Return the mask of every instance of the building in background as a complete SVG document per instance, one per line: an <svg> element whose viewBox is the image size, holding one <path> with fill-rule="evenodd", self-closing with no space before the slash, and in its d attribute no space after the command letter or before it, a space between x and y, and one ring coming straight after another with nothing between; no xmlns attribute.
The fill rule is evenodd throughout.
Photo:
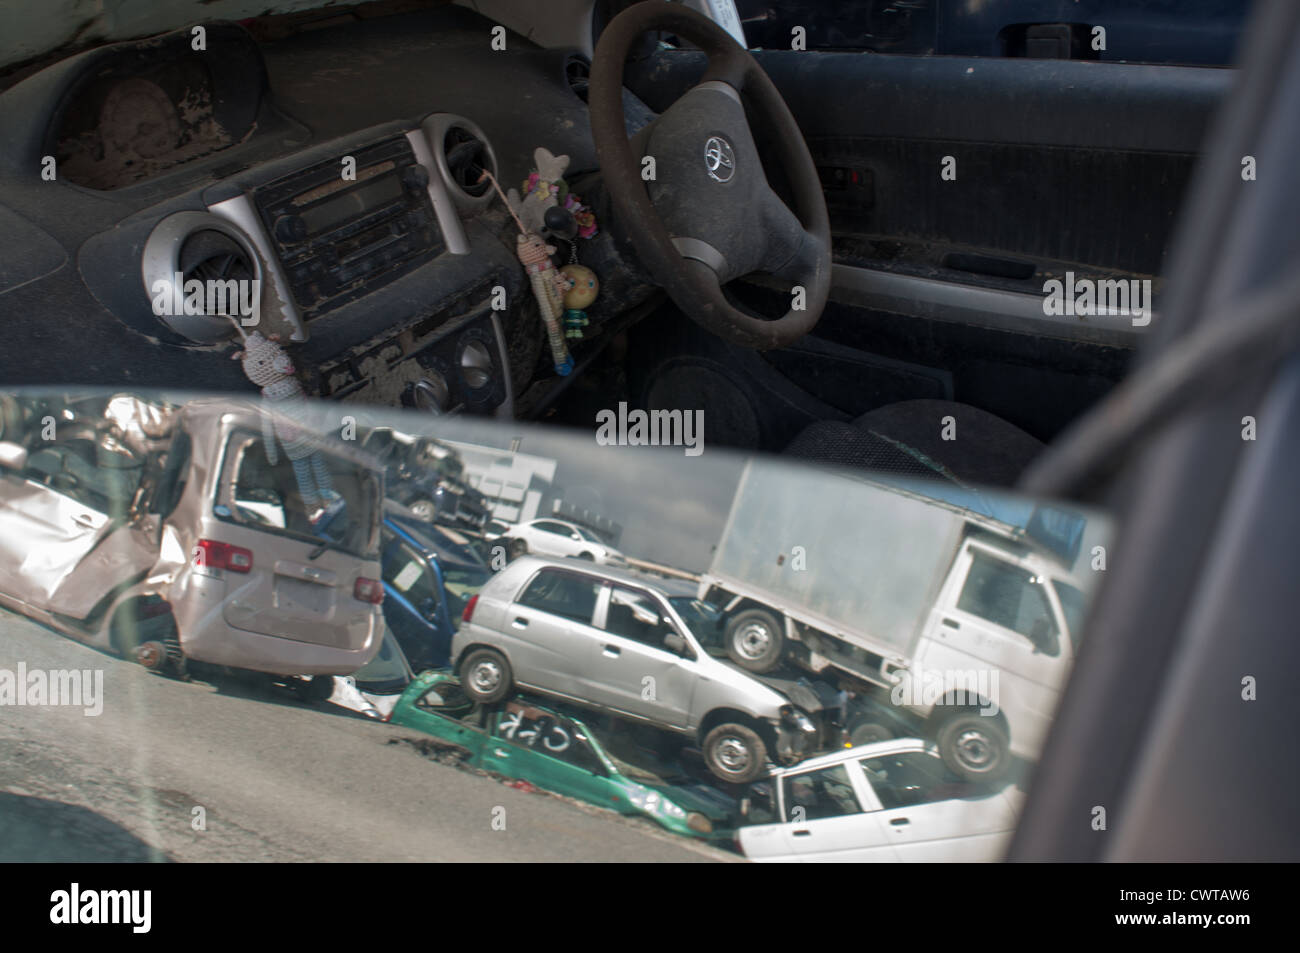
<svg viewBox="0 0 1300 953"><path fill-rule="evenodd" d="M546 514L541 510L543 499L551 489L557 468L555 459L520 453L513 449L501 449L451 441L442 441L459 454L464 468L464 479L485 497L494 518L509 523L524 522Z"/></svg>

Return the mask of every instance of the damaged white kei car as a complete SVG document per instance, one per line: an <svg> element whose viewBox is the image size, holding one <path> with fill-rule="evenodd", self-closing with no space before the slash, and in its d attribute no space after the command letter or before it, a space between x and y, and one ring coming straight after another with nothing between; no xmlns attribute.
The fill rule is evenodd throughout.
<svg viewBox="0 0 1300 953"><path fill-rule="evenodd" d="M328 695L332 675L353 673L376 654L383 634L379 550L383 478L363 456L326 437L315 440L307 468L268 440L267 412L251 401L199 399L181 405L120 395L91 404L5 397L0 459L0 603L81 641L131 657L154 670L183 673L189 661L285 676L309 676L303 685ZM326 505L313 505L313 488ZM304 474L318 486L304 487Z"/></svg>

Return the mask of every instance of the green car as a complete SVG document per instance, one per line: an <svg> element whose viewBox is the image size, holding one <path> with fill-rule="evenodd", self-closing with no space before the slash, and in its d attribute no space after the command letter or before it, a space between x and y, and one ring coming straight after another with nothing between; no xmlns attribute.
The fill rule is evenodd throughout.
<svg viewBox="0 0 1300 953"><path fill-rule="evenodd" d="M681 835L730 842L735 800L704 784L685 778L670 783L658 774L634 766L612 755L580 720L552 709L514 698L497 707L485 708L469 700L455 674L428 670L409 684L387 720L432 736L468 751L468 765L533 783L538 787L630 815L642 815Z"/></svg>

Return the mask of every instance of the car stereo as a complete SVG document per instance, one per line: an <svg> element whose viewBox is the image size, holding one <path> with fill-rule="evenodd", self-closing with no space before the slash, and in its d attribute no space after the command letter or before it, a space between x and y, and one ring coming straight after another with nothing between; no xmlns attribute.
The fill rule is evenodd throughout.
<svg viewBox="0 0 1300 953"><path fill-rule="evenodd" d="M379 287L438 255L444 247L428 192L429 173L416 159L407 137L396 137L287 175L255 190L254 201L284 268L290 290L307 320Z"/></svg>

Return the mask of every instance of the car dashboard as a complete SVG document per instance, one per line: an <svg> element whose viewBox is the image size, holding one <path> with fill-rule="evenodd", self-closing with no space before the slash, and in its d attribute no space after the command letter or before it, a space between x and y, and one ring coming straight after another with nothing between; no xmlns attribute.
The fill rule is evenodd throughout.
<svg viewBox="0 0 1300 953"><path fill-rule="evenodd" d="M494 171L504 190L527 177L538 145L571 158L567 177L598 204L600 187L584 97L585 60L575 51L543 50L511 34L503 51L491 48L493 22L460 7L376 17L342 16L304 29L275 18L201 26L79 53L32 71L0 92L0 125L13 133L0 149L0 314L9 329L3 371L12 384L60 382L112 386L132 382L215 390L251 389L231 353L251 327L284 343L310 395L447 412L514 414L516 394L551 376L540 319L514 248L515 224L482 171ZM656 292L606 228L580 250L602 276L602 301L591 309L589 339L600 340L602 327ZM254 289L246 310L188 297L194 279L208 285L237 281ZM628 123L649 121L649 109L633 103Z"/></svg>

